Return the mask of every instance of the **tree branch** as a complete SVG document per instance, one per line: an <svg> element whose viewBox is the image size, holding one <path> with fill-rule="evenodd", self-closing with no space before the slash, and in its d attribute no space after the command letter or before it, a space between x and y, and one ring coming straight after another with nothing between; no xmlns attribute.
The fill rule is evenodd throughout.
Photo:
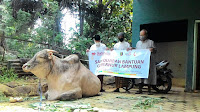
<svg viewBox="0 0 200 112"><path fill-rule="evenodd" d="M111 5L109 4L114 0L110 0L104 5L104 9L105 9L109 6L107 5Z"/></svg>
<svg viewBox="0 0 200 112"><path fill-rule="evenodd" d="M102 0L99 0L99 4L102 4Z"/></svg>
<svg viewBox="0 0 200 112"><path fill-rule="evenodd" d="M65 50L63 48L55 46L50 44L39 42L35 42L28 40L21 39L9 37L4 36L4 38L6 38L20 41L34 43L39 44L47 46L51 46L51 47L60 49Z"/></svg>

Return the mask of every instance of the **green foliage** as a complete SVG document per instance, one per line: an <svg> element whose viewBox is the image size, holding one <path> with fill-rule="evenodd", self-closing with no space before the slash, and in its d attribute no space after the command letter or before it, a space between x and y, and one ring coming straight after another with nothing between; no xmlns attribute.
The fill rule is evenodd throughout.
<svg viewBox="0 0 200 112"><path fill-rule="evenodd" d="M31 20L31 14L27 12L20 10L17 12L17 18L15 19L12 15L12 11L11 2L9 1L4 0L3 2L4 6L4 7L0 13L2 16L2 18L0 28L5 34L5 36L12 36L16 35L16 33L22 30L24 30L23 27L23 26L28 24Z"/></svg>
<svg viewBox="0 0 200 112"><path fill-rule="evenodd" d="M2 19L0 21L0 32L4 32L4 36L9 37L6 41L7 46L9 50L18 52L17 53L18 57L29 58L30 58L37 52L42 49L47 48L51 48L51 46L55 46L64 48L63 43L63 34L60 30L60 25L59 21L63 16L60 11L60 8L57 1L51 0L42 0L43 6L41 11L45 11L45 13L37 12L36 11L34 15L28 12L22 11L24 10L20 10L17 12L17 16L15 19L13 16L13 8L11 4L12 1L7 0L3 0L2 7L3 7L1 12L0 10L0 15L2 15ZM35 25L37 20L41 20L41 25L37 25L37 27L33 26ZM14 37L17 40L13 40Z"/></svg>
<svg viewBox="0 0 200 112"><path fill-rule="evenodd" d="M62 43L63 38L63 34L59 31L57 27L59 27L56 25L61 23L56 23L60 20L59 19L63 17L59 9L58 3L56 1L50 0L43 0L44 8L45 10L46 8L47 12L45 15L38 13L40 19L42 23L38 28L34 29L33 37L34 41L39 42L48 43L52 45L56 45L57 44Z"/></svg>
<svg viewBox="0 0 200 112"><path fill-rule="evenodd" d="M17 56L10 53L6 53L8 54L5 54L4 59L7 60L17 59Z"/></svg>
<svg viewBox="0 0 200 112"><path fill-rule="evenodd" d="M5 95L4 93L0 91L0 103L3 102L8 102L9 100Z"/></svg>
<svg viewBox="0 0 200 112"><path fill-rule="evenodd" d="M15 74L13 69L9 69L6 67L1 67L0 70L1 74L0 75L0 83L4 83L8 82L15 81L18 77L16 73Z"/></svg>
<svg viewBox="0 0 200 112"><path fill-rule="evenodd" d="M101 33L100 31L99 33L103 38L103 42L107 44L108 47L113 47L113 42L114 44L117 40L117 38L116 37L119 32L124 32L127 34L125 35L128 42L131 43L132 28L131 23L132 25L132 6L133 2L132 0L120 1L122 0L117 0L112 2L106 11L103 15L101 23L102 29L103 29Z"/></svg>
<svg viewBox="0 0 200 112"><path fill-rule="evenodd" d="M55 103L47 103L42 105L42 107L40 107L39 103L33 103L29 105L30 108L37 109L41 108L41 110L51 112L74 112L76 110L91 112L95 112L98 111L94 108L90 106L92 105L88 104L84 105L67 105L66 102L61 102L59 101Z"/></svg>
<svg viewBox="0 0 200 112"><path fill-rule="evenodd" d="M17 51L17 54L14 54L18 56L16 57L25 58L32 58L35 54L37 52L46 47L44 47L35 43L27 42L22 42L15 40L11 39L7 39L7 45L10 47L8 48L14 51ZM9 57L5 60L9 59L13 59L11 58L9 58Z"/></svg>
<svg viewBox="0 0 200 112"><path fill-rule="evenodd" d="M93 43L91 40L93 35L98 34L101 36L102 43L106 44L111 49L118 40L116 35L120 32L125 32L126 34L126 40L130 43L131 43L132 29L132 7L133 1L131 0L121 1L123 0L118 0L112 1L108 7L105 10L101 11L103 6L98 4L99 0L95 0L95 1L85 5L85 11L86 15L85 16L85 20L83 36L80 36L79 33L74 30L74 37L71 39L75 41L70 42L70 43L69 47L73 47L71 49L74 51L81 53L83 55L85 55L85 50L89 48ZM103 0L103 5L105 5L108 1L109 0ZM73 38L76 37L75 39Z"/></svg>
<svg viewBox="0 0 200 112"><path fill-rule="evenodd" d="M92 42L92 40L87 38L83 36L76 36L79 38L70 38L69 42L70 40L70 43L68 45L68 49L72 51L72 53L78 53L84 56L85 54L86 56L86 50L90 45Z"/></svg>
<svg viewBox="0 0 200 112"><path fill-rule="evenodd" d="M93 43L92 39L91 37L96 34L100 35L102 39L102 42L106 44L110 48L112 48L114 44L118 41L116 35L120 32L126 32L126 37L128 42L131 42L131 37L132 33L131 29L132 19L132 8L133 0L116 0L111 2L107 7L103 8L108 1L109 0L103 0L103 4L98 4L99 0L89 1L91 2L81 4L82 8L85 13L85 20L84 29L83 35L80 36L79 32L74 31L74 37L69 39L70 43L67 47L63 45L63 40L64 34L60 30L60 21L63 16L60 11L61 7L59 7L59 2L52 0L42 0L42 11L45 11L45 13L37 12L36 11L34 15L28 12L21 10L17 11L17 16L15 19L12 14L13 8L10 0L3 0L1 7L2 11L0 11L0 15L2 15L2 19L0 21L0 32L4 31L4 36L17 39L19 40L6 39L6 42L9 49L13 51L17 51L18 57L30 58L37 52L42 49L47 48L51 48L50 45L57 46L57 47L66 48L70 49L73 53L79 53L84 56L86 55L85 50L89 48ZM33 27L37 20L41 20L41 26ZM78 7L73 7L71 12L78 11ZM48 44L49 45L38 44L40 43ZM22 41L22 40L27 40L30 42Z"/></svg>
<svg viewBox="0 0 200 112"><path fill-rule="evenodd" d="M137 108L142 109L146 109L153 108L155 104L157 104L161 102L162 100L159 98L149 98L141 99L141 97L139 102L138 102L134 105L134 109L139 109Z"/></svg>

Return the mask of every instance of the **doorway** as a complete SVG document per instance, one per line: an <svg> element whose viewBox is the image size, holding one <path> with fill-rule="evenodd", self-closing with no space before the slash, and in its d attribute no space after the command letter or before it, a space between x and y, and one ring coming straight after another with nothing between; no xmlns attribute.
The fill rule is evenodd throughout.
<svg viewBox="0 0 200 112"><path fill-rule="evenodd" d="M196 89L199 90L200 90L200 23L198 23L200 22L196 23L196 35L197 43L197 47L196 51L197 51L196 66Z"/></svg>

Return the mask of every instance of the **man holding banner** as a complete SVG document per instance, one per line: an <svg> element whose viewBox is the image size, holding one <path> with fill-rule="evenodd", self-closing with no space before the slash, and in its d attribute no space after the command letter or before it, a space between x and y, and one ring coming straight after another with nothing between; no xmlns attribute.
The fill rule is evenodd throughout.
<svg viewBox="0 0 200 112"><path fill-rule="evenodd" d="M118 34L118 36L119 42L114 45L114 50L127 50L127 51L131 49L130 44L124 40L125 38L125 33L121 32ZM124 79L119 77L115 77L116 90L113 91L116 92L120 92L119 89L120 88L124 86L122 85L126 82L124 82L125 80Z"/></svg>
<svg viewBox="0 0 200 112"><path fill-rule="evenodd" d="M124 41L124 33L119 33L118 36L119 42L114 46L114 50L90 50L89 55L89 65L90 71L96 75L103 75L101 74L115 76L116 78L116 87L117 89L113 92L119 92L119 88L125 87L127 84L127 82L125 78L148 78L149 74L150 58L151 53L149 49L142 49L130 50L130 44ZM124 77L123 78L119 78L122 77Z"/></svg>
<svg viewBox="0 0 200 112"><path fill-rule="evenodd" d="M140 36L140 41L138 41L136 45L136 49L149 49L151 51L150 64L150 72L148 78L149 79L136 79L136 83L139 84L139 91L135 94L141 94L142 92L143 84L147 84L148 85L148 89L149 95L152 95L151 90L151 85L156 85L156 79L157 81L156 76L157 74L156 73L155 58L156 46L155 48L154 41L151 40L147 38L148 36L147 32L144 28L142 31L141 29Z"/></svg>
<svg viewBox="0 0 200 112"><path fill-rule="evenodd" d="M86 50L87 54L88 54L89 51L101 51L108 50L108 49L105 44L101 43L100 38L100 36L98 35L96 35L92 38L94 38L94 43L96 44L94 44L90 47L91 48ZM97 77L100 79L101 83L101 90L99 91L104 92L106 91L103 89L103 75L98 75Z"/></svg>

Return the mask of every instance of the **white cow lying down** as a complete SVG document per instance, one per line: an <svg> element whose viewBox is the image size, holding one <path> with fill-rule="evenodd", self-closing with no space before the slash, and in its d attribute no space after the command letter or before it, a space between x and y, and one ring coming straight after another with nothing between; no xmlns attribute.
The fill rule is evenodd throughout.
<svg viewBox="0 0 200 112"><path fill-rule="evenodd" d="M66 59L61 59L53 55L54 51L55 53L57 51L46 49L45 49L41 51L35 54L35 55L31 60L24 64L22 68L26 72L31 72L38 77L42 79L47 79L48 86L48 90L45 96L49 100L66 100L82 98L83 96L87 97L89 96L93 96L97 95L100 91L101 86L100 81L96 76L81 63L78 56L76 55L71 55L65 58Z"/></svg>

